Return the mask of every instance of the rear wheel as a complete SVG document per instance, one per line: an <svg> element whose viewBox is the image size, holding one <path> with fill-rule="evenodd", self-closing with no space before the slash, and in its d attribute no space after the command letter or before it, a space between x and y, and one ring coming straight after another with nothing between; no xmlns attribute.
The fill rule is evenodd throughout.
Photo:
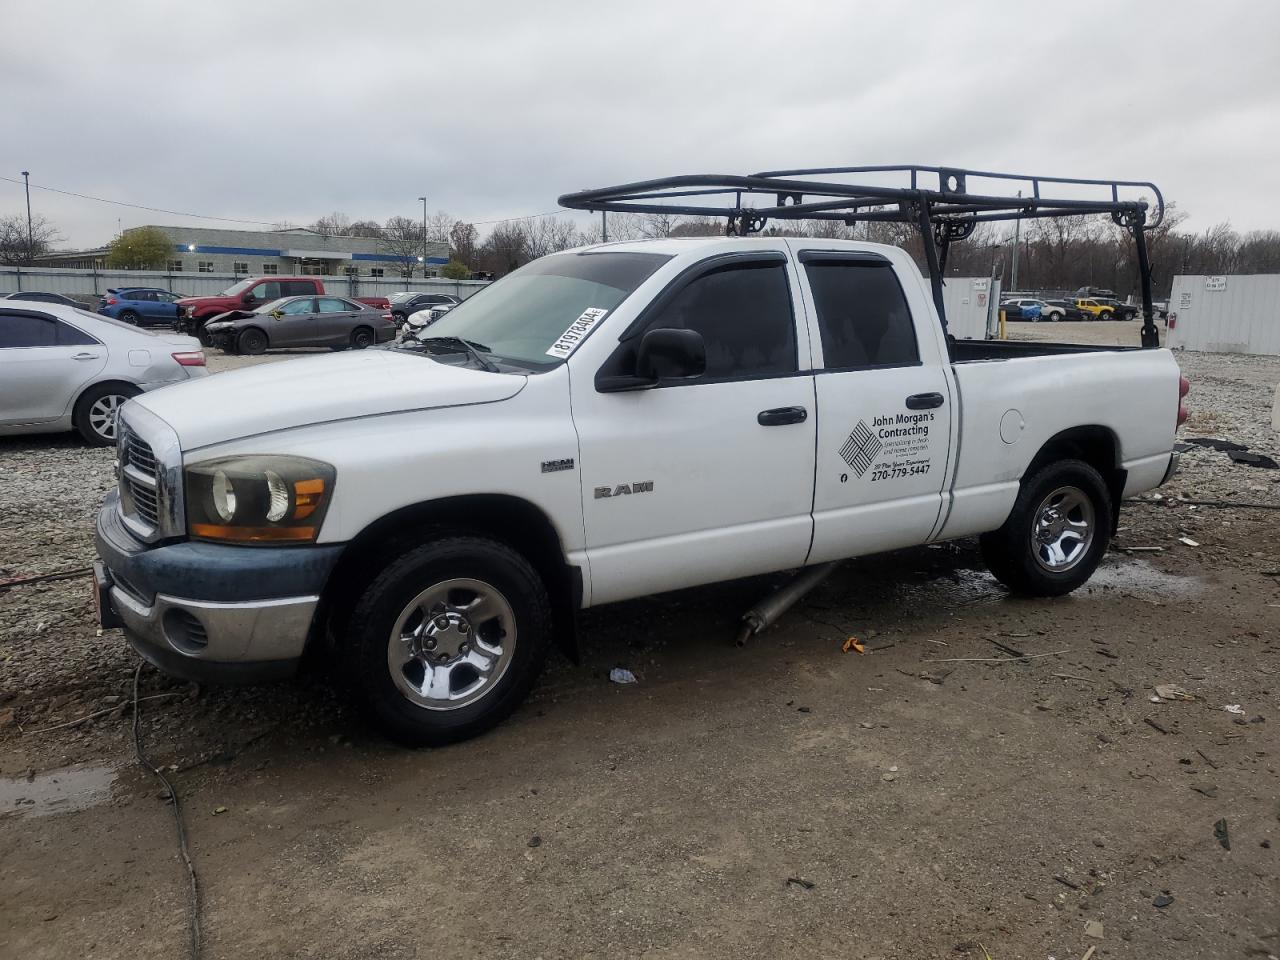
<svg viewBox="0 0 1280 960"><path fill-rule="evenodd" d="M73 423L78 433L87 443L97 446L110 446L116 443L118 410L127 400L139 393L136 388L123 384L101 384L86 391L77 402L73 415Z"/></svg>
<svg viewBox="0 0 1280 960"><path fill-rule="evenodd" d="M205 327L204 323L199 323L195 331L195 336L203 347L211 347L213 344L212 339Z"/></svg>
<svg viewBox="0 0 1280 960"><path fill-rule="evenodd" d="M139 314L133 310L124 310L119 314L118 319L126 323L133 325L138 325L140 318Z"/></svg>
<svg viewBox="0 0 1280 960"><path fill-rule="evenodd" d="M1089 579L1107 550L1111 527L1111 498L1104 479L1094 467L1080 460L1065 460L1048 464L1024 481L1010 516L999 530L981 536L981 550L991 573L1012 590L1036 596L1057 596L1071 592Z"/></svg>
<svg viewBox="0 0 1280 960"><path fill-rule="evenodd" d="M480 537L455 536L416 547L389 564L366 588L352 611L349 640L358 690L381 726L393 738L412 745L438 745L465 739L487 730L509 715L525 699L545 661L551 630L550 604L545 585L535 570L520 554L503 544Z"/></svg>
<svg viewBox="0 0 1280 960"><path fill-rule="evenodd" d="M375 340L374 333L370 328L361 326L355 329L351 335L351 347L355 349L365 349L374 344Z"/></svg>
<svg viewBox="0 0 1280 960"><path fill-rule="evenodd" d="M264 353L268 346L268 338L264 332L256 328L249 328L242 332L236 340L236 348L238 353L256 355Z"/></svg>

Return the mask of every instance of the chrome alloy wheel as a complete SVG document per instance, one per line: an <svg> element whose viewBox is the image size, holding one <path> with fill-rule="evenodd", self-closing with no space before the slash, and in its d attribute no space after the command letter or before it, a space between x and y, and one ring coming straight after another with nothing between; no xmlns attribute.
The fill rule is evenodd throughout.
<svg viewBox="0 0 1280 960"><path fill-rule="evenodd" d="M1063 486L1052 491L1041 503L1036 512L1031 534L1032 552L1040 566L1051 573L1059 574L1071 570L1083 560L1093 542L1095 529L1095 511L1091 500L1082 490L1073 486Z"/></svg>
<svg viewBox="0 0 1280 960"><path fill-rule="evenodd" d="M90 407L88 413L88 418L91 429L105 441L114 442L117 434L117 419L120 406L127 401L128 397L116 394L108 394L96 400Z"/></svg>
<svg viewBox="0 0 1280 960"><path fill-rule="evenodd" d="M509 601L492 585L475 579L452 579L433 584L410 601L398 617L388 639L387 663L395 685L410 702L430 710L454 710L475 702L493 689L509 667L517 639L515 616Z"/></svg>

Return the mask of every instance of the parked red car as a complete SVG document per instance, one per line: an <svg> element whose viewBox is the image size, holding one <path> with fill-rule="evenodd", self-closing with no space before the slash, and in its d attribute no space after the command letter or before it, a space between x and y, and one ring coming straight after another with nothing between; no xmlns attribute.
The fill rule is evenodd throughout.
<svg viewBox="0 0 1280 960"><path fill-rule="evenodd" d="M198 337L203 345L210 345L204 329L205 323L214 317L232 310L251 310L278 299L292 296L323 295L327 293L322 279L314 276L263 276L242 280L216 296L182 298L177 303L180 313L175 327L181 332ZM387 297L357 297L359 302L385 310L390 309Z"/></svg>

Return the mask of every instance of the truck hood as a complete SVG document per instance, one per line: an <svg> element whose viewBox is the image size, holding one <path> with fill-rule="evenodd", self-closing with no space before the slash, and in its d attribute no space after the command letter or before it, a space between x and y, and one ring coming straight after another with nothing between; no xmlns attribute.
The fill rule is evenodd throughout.
<svg viewBox="0 0 1280 960"><path fill-rule="evenodd" d="M130 402L142 404L176 430L183 450L319 423L402 412L502 401L515 395L527 384L526 376L496 373L440 363L422 356L381 350L369 350L294 359L223 373L143 395Z"/></svg>
<svg viewBox="0 0 1280 960"><path fill-rule="evenodd" d="M230 304L239 305L241 301L238 297L231 297L219 295L212 295L201 297L190 297L182 298L176 301L177 305L181 307L186 307Z"/></svg>

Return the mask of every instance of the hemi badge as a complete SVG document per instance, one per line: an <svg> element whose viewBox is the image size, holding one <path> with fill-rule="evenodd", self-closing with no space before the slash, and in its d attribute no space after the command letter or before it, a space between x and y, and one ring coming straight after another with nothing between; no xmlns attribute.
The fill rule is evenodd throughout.
<svg viewBox="0 0 1280 960"><path fill-rule="evenodd" d="M550 473L573 470L575 466L575 462L574 458L544 461L541 463L541 473Z"/></svg>

